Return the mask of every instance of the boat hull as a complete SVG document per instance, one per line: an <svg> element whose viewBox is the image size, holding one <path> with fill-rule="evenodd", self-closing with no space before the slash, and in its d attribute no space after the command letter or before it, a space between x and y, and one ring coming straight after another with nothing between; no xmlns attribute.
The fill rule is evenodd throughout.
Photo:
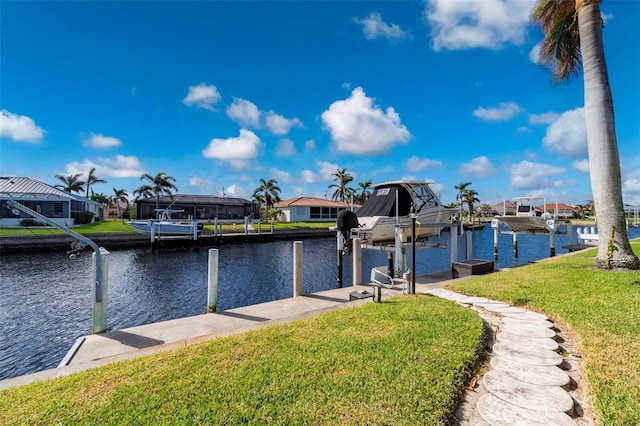
<svg viewBox="0 0 640 426"><path fill-rule="evenodd" d="M527 231L536 232L547 232L554 228L554 220L543 217L519 216L497 216L496 219L508 226L512 231L517 232Z"/></svg>
<svg viewBox="0 0 640 426"><path fill-rule="evenodd" d="M376 216L372 217L358 217L360 227L354 231L355 236L362 239L363 243L368 244L381 244L395 241L396 229L396 224L400 229L400 233L404 236L402 241L410 242L412 233L412 219L407 216L400 216L397 221L395 217L389 217ZM416 221L416 240L424 239L438 234L447 224L452 215L456 213L454 209L441 209L422 213L417 216Z"/></svg>

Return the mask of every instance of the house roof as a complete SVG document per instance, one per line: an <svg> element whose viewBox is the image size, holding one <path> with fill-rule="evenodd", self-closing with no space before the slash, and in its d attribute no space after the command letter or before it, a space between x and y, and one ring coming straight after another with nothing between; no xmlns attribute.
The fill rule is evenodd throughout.
<svg viewBox="0 0 640 426"><path fill-rule="evenodd" d="M158 199L160 203L194 204L209 204L232 205L243 205L251 203L251 202L243 198L223 197L209 195L189 194L175 194L172 196L162 196ZM138 202L151 203L155 204L157 198L153 197L138 200Z"/></svg>
<svg viewBox="0 0 640 426"><path fill-rule="evenodd" d="M275 208L279 208L295 206L316 207L329 207L346 208L350 207L350 204L345 202L340 201L328 200L320 198L314 197L308 197L302 196L280 201L274 205Z"/></svg>
<svg viewBox="0 0 640 426"><path fill-rule="evenodd" d="M23 177L0 177L0 197L4 198L25 199L72 199L90 202L90 200L84 198L59 189L34 179Z"/></svg>
<svg viewBox="0 0 640 426"><path fill-rule="evenodd" d="M537 210L541 210L545 211L550 210L555 210L557 206L558 211L559 210L568 210L575 211L576 209L575 207L562 203L547 203L546 205L542 204L536 207Z"/></svg>

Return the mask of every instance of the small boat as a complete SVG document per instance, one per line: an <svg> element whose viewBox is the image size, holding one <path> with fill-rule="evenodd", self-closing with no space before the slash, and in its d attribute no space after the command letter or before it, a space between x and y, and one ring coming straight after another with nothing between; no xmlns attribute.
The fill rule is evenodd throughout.
<svg viewBox="0 0 640 426"><path fill-rule="evenodd" d="M539 197L518 197L513 199L516 203L516 215L506 215L496 216L495 218L506 225L514 232L530 231L531 232L547 232L557 227L553 215L536 209L534 205L536 201L544 199Z"/></svg>
<svg viewBox="0 0 640 426"><path fill-rule="evenodd" d="M129 223L134 229L136 231L143 234L150 234L153 228L156 235L193 235L194 229L194 225L197 229L197 234L201 233L204 225L191 220L174 220L170 217L174 213L181 213L185 210L171 209L155 209L158 214L158 219L138 220L130 220Z"/></svg>
<svg viewBox="0 0 640 426"><path fill-rule="evenodd" d="M353 237L361 238L364 244L378 245L395 241L396 227L400 228L403 242L410 242L412 230L412 213L416 219L416 240L439 234L456 212L456 209L444 206L438 197L428 185L432 182L403 180L401 181L392 181L374 185L372 194L357 212L358 227L351 230Z"/></svg>

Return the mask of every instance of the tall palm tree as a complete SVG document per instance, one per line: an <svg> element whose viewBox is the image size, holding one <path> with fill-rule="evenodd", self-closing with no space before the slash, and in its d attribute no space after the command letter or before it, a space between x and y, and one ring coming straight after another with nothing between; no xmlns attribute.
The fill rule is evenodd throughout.
<svg viewBox="0 0 640 426"><path fill-rule="evenodd" d="M474 203L479 202L480 202L480 200L477 196L478 194L476 190L470 189L464 191L463 198L469 209L469 211L470 217L473 213L474 209L473 210Z"/></svg>
<svg viewBox="0 0 640 426"><path fill-rule="evenodd" d="M334 178L333 180L339 182L331 185L327 188L335 188L334 192L332 195L332 200L338 200L344 202L352 195L356 192L353 189L346 186L353 180L353 176L344 168L342 169L338 169L336 173L333 173Z"/></svg>
<svg viewBox="0 0 640 426"><path fill-rule="evenodd" d="M460 211L460 220L462 220L462 216L464 204L465 202L464 197L464 193L469 185L471 185L471 182L463 182L453 187L453 188L459 192L456 196L456 200L458 200Z"/></svg>
<svg viewBox="0 0 640 426"><path fill-rule="evenodd" d="M89 199L89 192L90 188L93 184L100 183L107 183L107 181L99 178L95 175L96 168L92 167L89 172L85 186L86 186L86 193L85 197Z"/></svg>
<svg viewBox="0 0 640 426"><path fill-rule="evenodd" d="M269 219L269 211L273 206L276 203L280 201L280 194L281 190L279 186L277 181L273 179L266 180L261 178L259 182L260 184L258 188L254 192L254 198L259 200L258 196L261 196L265 206L266 210L266 218Z"/></svg>
<svg viewBox="0 0 640 426"><path fill-rule="evenodd" d="M113 188L114 195L110 197L110 204L115 205L118 211L118 214L124 224L124 220L121 208L121 204L124 203L129 209L129 194L123 189L119 189Z"/></svg>
<svg viewBox="0 0 640 426"><path fill-rule="evenodd" d="M145 197L156 196L156 209L159 209L159 199L161 195L167 195L171 197L173 194L172 190L178 192L178 188L173 184L177 180L164 172L158 172L154 177L149 174L144 174L139 178L147 183L134 190L134 194L141 197Z"/></svg>
<svg viewBox="0 0 640 426"><path fill-rule="evenodd" d="M366 180L368 181L358 183L358 186L361 190L359 198L360 203L363 204L367 201L371 194L370 188L372 187L372 180Z"/></svg>
<svg viewBox="0 0 640 426"><path fill-rule="evenodd" d="M107 197L105 194L101 193L92 193L90 197L91 200L99 203L101 205L99 206L100 212L100 217L103 217L103 213L104 207L110 204L110 197Z"/></svg>
<svg viewBox="0 0 640 426"><path fill-rule="evenodd" d="M622 197L620 163L616 136L612 95L609 83L602 38L603 21L599 5L602 0L539 0L532 14L533 20L540 24L544 37L540 53L541 60L552 69L554 83L576 76L582 64L585 91L584 105L591 184L596 208L598 212L599 246L595 264L600 268L640 269L640 261L631 249L626 228Z"/></svg>
<svg viewBox="0 0 640 426"><path fill-rule="evenodd" d="M86 183L80 179L81 174L76 174L65 176L56 173L55 178L63 182L54 186L55 188L59 188L65 191L70 192L74 192L81 193L84 189Z"/></svg>

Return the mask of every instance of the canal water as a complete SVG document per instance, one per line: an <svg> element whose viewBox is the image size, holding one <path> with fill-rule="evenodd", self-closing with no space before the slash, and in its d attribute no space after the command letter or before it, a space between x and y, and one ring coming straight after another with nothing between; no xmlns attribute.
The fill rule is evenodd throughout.
<svg viewBox="0 0 640 426"><path fill-rule="evenodd" d="M46 369L56 367L77 338L91 333L92 324L91 251L71 261L63 250L36 253L3 254L0 260L0 380ZM208 249L156 251L153 255L148 248L127 250L112 250L109 256L108 329L120 329L155 322L206 313ZM219 247L219 270L218 309L223 310L291 297L293 293L293 241L226 245ZM334 238L306 239L303 244L304 272L304 293L311 293L337 288L336 243ZM519 236L519 258L514 258L511 235L500 235L497 268L509 267L538 260L549 255L549 236ZM450 269L450 253L447 247L416 250L416 270L419 275ZM484 230L473 231L473 258L493 260L493 231L488 225ZM368 283L371 267L387 265L387 254L380 250L363 250L362 281ZM351 286L351 257L344 257L343 286ZM566 253L567 235L556 235L556 253ZM458 246L459 260L465 257L465 237L460 237ZM442 233L441 242L448 243L449 233ZM634 228L630 236L640 237L640 229Z"/></svg>

